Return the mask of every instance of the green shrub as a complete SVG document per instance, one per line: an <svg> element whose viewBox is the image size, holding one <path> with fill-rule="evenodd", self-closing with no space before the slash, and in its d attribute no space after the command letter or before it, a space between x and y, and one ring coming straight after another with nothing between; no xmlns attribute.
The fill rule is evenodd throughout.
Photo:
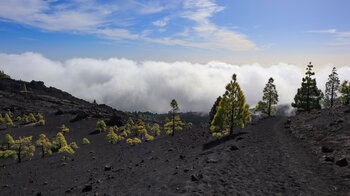
<svg viewBox="0 0 350 196"><path fill-rule="evenodd" d="M18 158L17 153L15 150L3 150L5 151L0 150L0 159L6 159L11 158L16 159Z"/></svg>
<svg viewBox="0 0 350 196"><path fill-rule="evenodd" d="M139 138L135 137L136 138L128 138L126 141L127 143L133 146L134 145L141 143L141 140Z"/></svg>
<svg viewBox="0 0 350 196"><path fill-rule="evenodd" d="M155 123L155 125L154 123L151 129L151 133L155 135L156 136L160 135L160 128L159 124Z"/></svg>
<svg viewBox="0 0 350 196"><path fill-rule="evenodd" d="M37 113L37 119L39 120L43 120L44 119L42 115L39 113Z"/></svg>
<svg viewBox="0 0 350 196"><path fill-rule="evenodd" d="M0 115L0 124L5 123L5 119L3 117L1 113Z"/></svg>
<svg viewBox="0 0 350 196"><path fill-rule="evenodd" d="M83 142L82 140L83 145L91 144L90 143L90 142L87 138L83 138Z"/></svg>
<svg viewBox="0 0 350 196"><path fill-rule="evenodd" d="M37 125L42 126L46 125L45 124L45 120L42 119L38 121L37 124Z"/></svg>
<svg viewBox="0 0 350 196"><path fill-rule="evenodd" d="M21 116L17 116L17 121L21 121L22 120Z"/></svg>
<svg viewBox="0 0 350 196"><path fill-rule="evenodd" d="M66 146L67 146L67 142L64 136L61 132L58 132L56 136L56 138L54 142L53 140L53 144L52 146L54 150L58 150L63 147Z"/></svg>
<svg viewBox="0 0 350 196"><path fill-rule="evenodd" d="M154 137L153 136L146 133L145 135L146 141L150 141L154 140Z"/></svg>
<svg viewBox="0 0 350 196"><path fill-rule="evenodd" d="M63 147L58 150L58 153L62 153L73 154L76 152L72 149L73 148L68 145L67 145Z"/></svg>
<svg viewBox="0 0 350 196"><path fill-rule="evenodd" d="M7 150L11 150L9 149L14 145L14 141L12 136L10 134L6 134L4 139L2 143L2 147L5 148L5 146Z"/></svg>
<svg viewBox="0 0 350 196"><path fill-rule="evenodd" d="M118 135L114 132L113 128L111 127L108 134L107 134L106 138L109 143L114 144L116 143L118 139Z"/></svg>
<svg viewBox="0 0 350 196"><path fill-rule="evenodd" d="M7 126L13 126L14 125L12 119L11 121L10 115L6 113L5 116L5 122Z"/></svg>
<svg viewBox="0 0 350 196"><path fill-rule="evenodd" d="M78 149L78 144L77 146L76 142L72 142L72 144L71 142L69 146L73 149L73 150Z"/></svg>
<svg viewBox="0 0 350 196"><path fill-rule="evenodd" d="M101 120L97 121L97 123L96 127L97 131L101 132L99 133L106 131L106 125L104 121L102 120Z"/></svg>
<svg viewBox="0 0 350 196"><path fill-rule="evenodd" d="M31 112L29 115L29 122L34 123L38 122L37 121L37 120L33 114Z"/></svg>
<svg viewBox="0 0 350 196"><path fill-rule="evenodd" d="M67 127L63 124L62 123L61 130L64 135L70 131L68 127Z"/></svg>
<svg viewBox="0 0 350 196"><path fill-rule="evenodd" d="M44 158L44 156L48 155L52 155L52 153L51 149L52 145L50 141L46 136L45 134L40 134L39 139L36 141L36 145L40 147L41 147L42 151L41 152L42 158Z"/></svg>

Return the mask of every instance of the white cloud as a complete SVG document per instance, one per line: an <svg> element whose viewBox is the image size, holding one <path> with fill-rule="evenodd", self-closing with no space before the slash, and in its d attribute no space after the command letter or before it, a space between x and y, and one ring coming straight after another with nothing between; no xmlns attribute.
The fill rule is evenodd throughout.
<svg viewBox="0 0 350 196"><path fill-rule="evenodd" d="M163 27L167 25L169 20L169 17L164 17L163 19L152 22L152 24L159 27Z"/></svg>
<svg viewBox="0 0 350 196"><path fill-rule="evenodd" d="M329 29L327 30L314 30L308 31L306 32L313 33L324 33L333 34L336 38L328 45L335 46L345 46L350 45L350 32L339 32L335 29Z"/></svg>
<svg viewBox="0 0 350 196"><path fill-rule="evenodd" d="M234 65L215 61L204 64L195 64L187 62L175 62L171 63L155 61L136 62L131 60L114 58L107 59L79 58L73 58L63 62L50 60L40 54L28 52L21 54L8 54L0 53L0 69L16 79L29 80L43 80L47 85L57 87L81 98L91 100L95 99L100 103L104 103L119 109L132 111L137 110L159 112L167 112L169 108L169 101L174 98L178 100L182 111L208 111L218 96L223 94L225 86L230 80L233 73L237 74L239 83L249 104L254 105L261 99L264 86L270 77L274 78L280 98L280 103L290 103L300 85L304 72L304 67L282 63L266 67L259 64ZM315 68L318 86L323 90L332 66L327 65ZM341 80L349 79L350 66L337 68Z"/></svg>

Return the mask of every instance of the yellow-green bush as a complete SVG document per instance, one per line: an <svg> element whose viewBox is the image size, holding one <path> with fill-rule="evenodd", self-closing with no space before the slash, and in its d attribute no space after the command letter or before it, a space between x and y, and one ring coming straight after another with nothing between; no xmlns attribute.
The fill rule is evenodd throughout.
<svg viewBox="0 0 350 196"><path fill-rule="evenodd" d="M31 112L29 115L29 120L32 124L33 123L37 122L37 120L33 114Z"/></svg>
<svg viewBox="0 0 350 196"><path fill-rule="evenodd" d="M103 120L99 120L98 122L97 120L96 129L96 130L100 132L100 133L106 131L106 125L104 121Z"/></svg>
<svg viewBox="0 0 350 196"><path fill-rule="evenodd" d="M85 145L90 144L90 142L87 138L83 138L82 143Z"/></svg>
<svg viewBox="0 0 350 196"><path fill-rule="evenodd" d="M51 149L52 145L50 141L46 136L45 134L40 134L39 138L36 142L37 146L40 146L42 149L41 153L42 157L43 159L45 155L52 155L52 153Z"/></svg>
<svg viewBox="0 0 350 196"><path fill-rule="evenodd" d="M13 126L13 122L11 118L10 119L10 115L6 113L5 116L5 122L7 126Z"/></svg>
<svg viewBox="0 0 350 196"><path fill-rule="evenodd" d="M76 142L72 142L72 144L71 142L69 146L74 150L78 148L78 144L77 146Z"/></svg>
<svg viewBox="0 0 350 196"><path fill-rule="evenodd" d="M65 134L69 132L70 131L68 127L67 127L63 124L62 123L61 130L63 134Z"/></svg>
<svg viewBox="0 0 350 196"><path fill-rule="evenodd" d="M46 125L45 124L45 120L42 119L38 121L37 124L37 125L42 126Z"/></svg>
<svg viewBox="0 0 350 196"><path fill-rule="evenodd" d="M134 145L141 143L141 140L139 138L135 137L136 138L128 138L126 141L127 143L133 146Z"/></svg>
<svg viewBox="0 0 350 196"><path fill-rule="evenodd" d="M145 135L146 141L150 141L154 140L154 137L153 136L146 133Z"/></svg>

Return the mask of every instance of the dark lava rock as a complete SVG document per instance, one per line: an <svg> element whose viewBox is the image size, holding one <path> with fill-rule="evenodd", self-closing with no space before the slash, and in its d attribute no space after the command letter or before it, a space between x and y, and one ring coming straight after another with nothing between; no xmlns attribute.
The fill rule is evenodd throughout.
<svg viewBox="0 0 350 196"><path fill-rule="evenodd" d="M75 117L69 121L72 122L76 122L84 119L88 117L88 114L86 112L82 111L78 111L76 117Z"/></svg>
<svg viewBox="0 0 350 196"><path fill-rule="evenodd" d="M112 117L107 121L106 125L111 126L118 125L116 126L120 127L124 125L122 116L116 113L113 113Z"/></svg>
<svg viewBox="0 0 350 196"><path fill-rule="evenodd" d="M63 115L65 113L61 110L59 110L54 114L57 115Z"/></svg>
<svg viewBox="0 0 350 196"><path fill-rule="evenodd" d="M231 151L234 151L239 149L237 146L233 145L229 148Z"/></svg>
<svg viewBox="0 0 350 196"><path fill-rule="evenodd" d="M328 157L326 156L324 160L325 161L330 162L334 162L334 157Z"/></svg>
<svg viewBox="0 0 350 196"><path fill-rule="evenodd" d="M321 149L323 153L332 153L334 150L333 149L326 146L322 146Z"/></svg>
<svg viewBox="0 0 350 196"><path fill-rule="evenodd" d="M208 158L206 162L209 163L217 163L219 161L216 159L209 158L209 160Z"/></svg>
<svg viewBox="0 0 350 196"><path fill-rule="evenodd" d="M113 168L109 165L105 165L104 170L105 171L109 171Z"/></svg>
<svg viewBox="0 0 350 196"><path fill-rule="evenodd" d="M179 158L183 160L185 159L185 155L179 155Z"/></svg>
<svg viewBox="0 0 350 196"><path fill-rule="evenodd" d="M85 185L85 186L82 190L82 192L88 192L92 191L92 185Z"/></svg>
<svg viewBox="0 0 350 196"><path fill-rule="evenodd" d="M194 181L198 181L202 179L203 177L203 175L201 174L194 174L191 176L191 180Z"/></svg>
<svg viewBox="0 0 350 196"><path fill-rule="evenodd" d="M348 163L346 159L347 158L342 158L344 159L339 159L341 160L336 161L336 165L338 165L340 167L344 167L348 165Z"/></svg>
<svg viewBox="0 0 350 196"><path fill-rule="evenodd" d="M42 194L43 193L39 192L35 195L38 196L42 196Z"/></svg>

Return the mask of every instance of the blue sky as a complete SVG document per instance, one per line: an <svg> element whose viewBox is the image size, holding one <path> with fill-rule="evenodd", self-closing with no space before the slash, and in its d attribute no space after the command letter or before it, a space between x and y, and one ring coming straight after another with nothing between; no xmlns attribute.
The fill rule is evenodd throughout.
<svg viewBox="0 0 350 196"><path fill-rule="evenodd" d="M346 0L333 1L329 0L295 0L291 1L269 0L223 0L219 1L209 0L127 1L95 1L75 0L71 1L39 0L13 0L0 2L0 53L11 53L36 52L55 60L63 60L75 57L106 58L114 57L131 59L139 61L144 60L207 62L215 60L233 63L245 63L258 62L264 64L269 64L283 62L289 63L304 64L311 60L321 64L334 63L344 66L349 65L350 39L350 24L348 20L350 16L350 2Z"/></svg>
<svg viewBox="0 0 350 196"><path fill-rule="evenodd" d="M0 3L0 69L15 79L44 81L46 85L53 86L66 91L80 98L107 104L119 109L131 111L139 110L143 111L168 112L170 99L176 98L182 111L198 111L207 112L235 73L246 97L247 103L253 106L262 98L262 90L269 77L274 77L281 105L291 103L304 74L306 64L311 61L315 66L318 87L322 90L334 65L338 68L340 81L349 80L350 70L350 11L350 1L346 0L168 0L122 0L118 1L86 0L8 0Z"/></svg>

